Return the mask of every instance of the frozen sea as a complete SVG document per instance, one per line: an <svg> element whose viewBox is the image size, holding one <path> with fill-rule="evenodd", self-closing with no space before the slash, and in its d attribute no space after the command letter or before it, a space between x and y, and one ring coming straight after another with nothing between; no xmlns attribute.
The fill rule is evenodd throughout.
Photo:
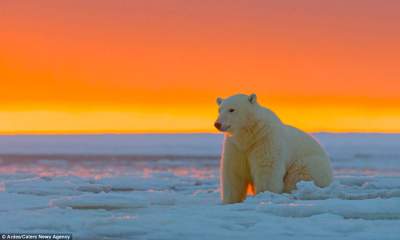
<svg viewBox="0 0 400 240"><path fill-rule="evenodd" d="M219 157L223 136L214 134L146 135L0 136L0 232L49 233L72 233L75 239L250 239L400 239L400 135L390 134L335 134L321 133L313 135L325 148L331 157L335 175L332 186L322 189L309 182L298 183L298 190L291 194L280 194L265 193L250 197L241 204L221 205L219 197Z"/></svg>

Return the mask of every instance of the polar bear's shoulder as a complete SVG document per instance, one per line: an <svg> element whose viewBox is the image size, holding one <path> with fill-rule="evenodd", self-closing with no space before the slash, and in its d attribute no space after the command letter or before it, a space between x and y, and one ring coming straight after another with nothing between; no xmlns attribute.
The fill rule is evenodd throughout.
<svg viewBox="0 0 400 240"><path fill-rule="evenodd" d="M301 155L323 154L326 154L324 152L317 141L309 134L295 127L289 125L285 125L286 138L288 143L292 149L292 150L296 152L301 153Z"/></svg>
<svg viewBox="0 0 400 240"><path fill-rule="evenodd" d="M257 114L258 118L267 123L269 123L282 124L282 123L278 116L271 110L265 107L261 106L259 106L258 110L256 114Z"/></svg>

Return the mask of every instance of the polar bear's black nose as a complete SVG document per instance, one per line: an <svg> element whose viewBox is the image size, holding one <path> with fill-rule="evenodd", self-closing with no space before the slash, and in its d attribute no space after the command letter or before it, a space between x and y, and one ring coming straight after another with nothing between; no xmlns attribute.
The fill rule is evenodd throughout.
<svg viewBox="0 0 400 240"><path fill-rule="evenodd" d="M216 127L219 131L221 128L221 123L217 122L214 123L215 129Z"/></svg>

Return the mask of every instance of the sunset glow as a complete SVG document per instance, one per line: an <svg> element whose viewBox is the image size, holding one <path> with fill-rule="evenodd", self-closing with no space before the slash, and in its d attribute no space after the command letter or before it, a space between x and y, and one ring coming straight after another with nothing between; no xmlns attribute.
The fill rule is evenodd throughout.
<svg viewBox="0 0 400 240"><path fill-rule="evenodd" d="M260 103L274 110L285 122L310 131L359 132L400 132L400 2L394 1L321 1L164 1L6 1L0 2L0 133L105 133L166 132L215 132L212 126L217 114L216 97L225 97L237 93L257 93Z"/></svg>

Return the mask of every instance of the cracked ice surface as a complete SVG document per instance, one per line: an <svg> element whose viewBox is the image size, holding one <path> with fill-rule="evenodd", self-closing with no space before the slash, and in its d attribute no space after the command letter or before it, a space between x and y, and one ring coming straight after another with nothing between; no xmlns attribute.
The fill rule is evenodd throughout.
<svg viewBox="0 0 400 240"><path fill-rule="evenodd" d="M28 137L0 138L0 220L0 232L71 232L75 239L240 239L244 238L261 239L398 239L400 232L400 135L316 134L317 138L330 154L335 172L335 181L327 188L318 188L310 182L300 182L296 191L291 194L279 194L265 193L250 197L241 204L221 205L219 198L219 180L218 158L221 135L146 135L142 141L140 136L101 136L97 139L92 137L68 136L40 138ZM85 152L84 144L88 141L88 145Z"/></svg>

